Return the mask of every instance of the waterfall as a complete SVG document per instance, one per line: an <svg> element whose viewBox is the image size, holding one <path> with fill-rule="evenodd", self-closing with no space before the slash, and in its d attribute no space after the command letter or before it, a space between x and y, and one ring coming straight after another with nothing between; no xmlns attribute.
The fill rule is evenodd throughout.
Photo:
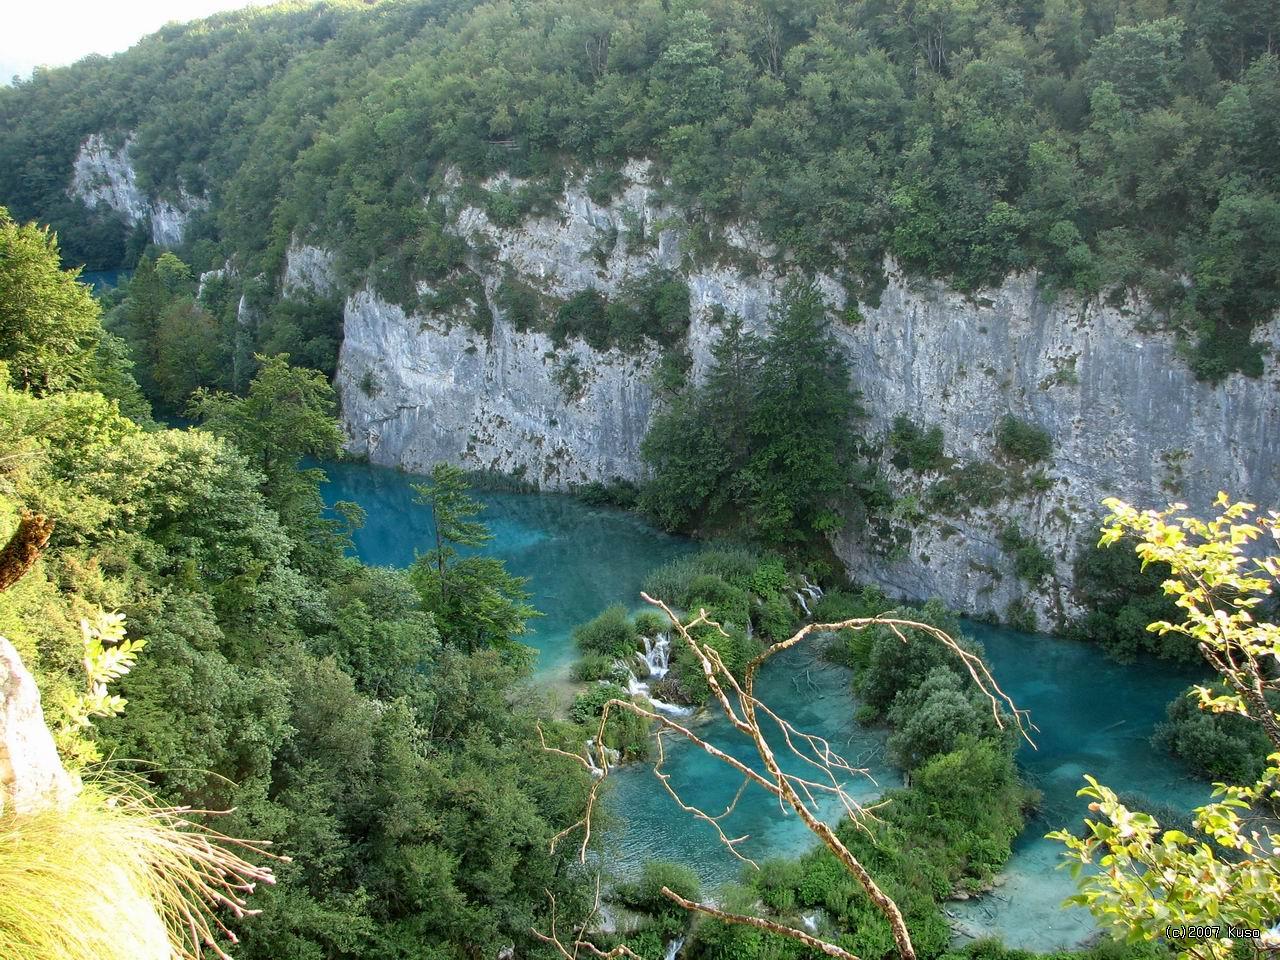
<svg viewBox="0 0 1280 960"><path fill-rule="evenodd" d="M675 960L684 943L684 937L677 937L668 944L663 960Z"/></svg>
<svg viewBox="0 0 1280 960"><path fill-rule="evenodd" d="M812 616L808 601L821 599L823 595L821 588L811 582L802 574L800 578L802 584L799 590L795 591L793 595L807 618Z"/></svg>
<svg viewBox="0 0 1280 960"><path fill-rule="evenodd" d="M585 742L587 765L592 776L598 778L603 776L605 772L596 762L597 747L594 736ZM620 759L620 751L605 745L603 750L607 763L613 765L618 763Z"/></svg>
<svg viewBox="0 0 1280 960"><path fill-rule="evenodd" d="M648 670L650 679L661 679L665 677L669 669L670 646L671 647L669 634L661 633L654 640L647 637L641 639L644 647L641 659Z"/></svg>
<svg viewBox="0 0 1280 960"><path fill-rule="evenodd" d="M634 671L628 668L627 690L631 696L645 696L652 704L655 709L673 716L690 716L693 712L692 708L666 702L654 697L651 692L651 681L664 679L670 668L670 637L668 633L661 633L654 639L642 638L644 652L637 652L636 656L644 666L647 672L647 679L643 681L639 679Z"/></svg>

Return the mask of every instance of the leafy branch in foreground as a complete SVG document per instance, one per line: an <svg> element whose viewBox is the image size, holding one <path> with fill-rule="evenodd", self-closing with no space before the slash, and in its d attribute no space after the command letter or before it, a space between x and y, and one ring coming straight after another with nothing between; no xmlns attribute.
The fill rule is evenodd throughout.
<svg viewBox="0 0 1280 960"><path fill-rule="evenodd" d="M69 778L52 747L33 678L8 640L0 636L0 791L0 957L22 957L31 960L199 960L207 951L222 960L231 960L221 945L237 941L221 915L241 918L252 914L245 898L260 883L274 883L273 869L249 862L241 852L284 862L287 858L267 853L268 842L232 839L190 818L213 812L163 805L139 778L97 772L86 782L80 782L80 761L97 758L96 748L81 736L97 717L118 715L124 708L124 698L109 693L107 684L128 673L145 640L126 640L123 615L99 613L94 622L81 620L87 689L65 706L68 719L58 736L78 775ZM53 526L39 517L39 536L32 538L33 514L27 513L3 554L22 558L21 569L0 586L1 591L16 582L40 556ZM33 790L33 776L66 783L66 789ZM8 802L18 795L30 802Z"/></svg>
<svg viewBox="0 0 1280 960"><path fill-rule="evenodd" d="M1280 557L1247 555L1245 547L1265 534L1280 535L1280 517L1274 512L1256 516L1254 504L1233 502L1222 492L1215 503L1221 514L1207 522L1186 514L1186 504L1175 504L1163 511L1140 511L1114 498L1104 502L1111 512L1103 527L1102 545L1112 545L1128 535L1137 537L1136 551L1144 563L1167 563L1172 573L1162 586L1184 613L1182 622L1159 621L1148 625L1153 633L1179 633L1192 639L1203 658L1225 684L1225 694L1206 685L1195 688L1201 710L1239 714L1259 726L1275 749L1262 776L1252 785L1215 784L1215 802L1196 809L1193 822L1199 836L1163 829L1151 815L1127 809L1111 790L1092 779L1079 795L1091 798L1090 810L1101 817L1087 821L1083 838L1064 830L1049 835L1063 842L1081 892L1067 902L1087 907L1097 919L1130 942L1166 940L1178 954L1208 960L1272 952L1280 943L1273 926L1280 911L1280 856L1275 837L1263 818L1280 794L1280 718L1272 705L1280 688L1280 626L1255 619L1255 613L1272 593L1280 568ZM1084 867L1097 864L1099 871L1084 873Z"/></svg>
<svg viewBox="0 0 1280 960"><path fill-rule="evenodd" d="M611 765L603 736L611 714L619 709L657 724L655 776L684 812L712 827L731 854L753 867L759 866L737 848L747 837L730 837L722 826L751 784L759 787L794 812L853 876L889 924L901 960L915 960L911 937L900 909L823 817L819 801L835 799L855 823L874 815L847 792L845 778L869 773L850 765L824 738L799 731L755 696L755 682L761 668L777 654L800 644L809 636L842 630L862 631L875 626L886 627L905 644L910 632L919 633L946 646L957 656L989 703L997 725L1003 728L1009 717L1028 741L1029 721L998 685L981 659L936 626L894 617L854 618L835 623L810 623L785 640L767 648L748 663L739 682L710 641L710 636L725 635L722 625L710 619L705 609L685 622L667 605L643 593L645 601L663 610L679 639L697 659L713 699L736 733L750 741L763 767L762 773L671 717L628 699L612 699L602 706L597 732L585 757L541 743L545 751L568 757L596 775L582 819L561 831L553 840L553 846L580 831L579 859L584 862L592 835L594 808ZM714 814L684 800L665 771L665 737L678 737L739 773L743 782L725 810ZM663 885L661 894L686 910L732 924L749 926L790 938L833 958L858 960L849 950L804 931L769 919L727 912L712 904L688 899ZM553 926L548 932L533 930L536 936L555 947L562 956L634 957L625 945L603 952L586 938L595 910L566 941ZM799 759L803 775L783 769L780 756Z"/></svg>

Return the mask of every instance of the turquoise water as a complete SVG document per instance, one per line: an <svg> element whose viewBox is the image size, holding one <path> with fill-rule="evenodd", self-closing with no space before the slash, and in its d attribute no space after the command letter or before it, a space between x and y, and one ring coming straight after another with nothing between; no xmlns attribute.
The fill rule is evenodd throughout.
<svg viewBox="0 0 1280 960"><path fill-rule="evenodd" d="M116 270L90 271L82 271L79 278L80 282L90 286L95 294L102 293L105 289L117 287L122 279L127 279L132 275L133 271L129 269L118 269Z"/></svg>
<svg viewBox="0 0 1280 960"><path fill-rule="evenodd" d="M1186 809L1208 798L1208 785L1185 778L1178 766L1150 748L1148 740L1167 703L1196 676L1150 660L1129 667L1108 661L1095 647L968 622L964 629L984 644L992 673L1020 707L1031 711L1036 749L1024 745L1018 756L1029 783L1044 792L1043 808L1018 840L1001 887L990 896L946 906L960 928L1028 949L1049 950L1077 945L1095 930L1087 912L1059 908L1074 889L1066 872L1058 869L1061 847L1042 838L1047 831L1082 821L1086 803L1075 797L1086 771L1120 792L1137 791L1155 802ZM565 496L480 493L494 539L484 550L505 560L511 572L529 577L536 607L546 613L526 640L540 651L535 671L542 681L560 680L575 657L569 631L613 602L636 606L643 577L655 566L695 548L690 542L661 534L630 513L588 506ZM676 860L690 865L710 885L739 877L744 865L726 852L712 828L683 813L646 765L633 765L613 771L609 806L614 822L605 859L622 875L632 874L650 859ZM901 781L883 759L883 733L856 725L847 671L815 659L817 644L782 654L760 680L760 697L802 731L825 737L852 765L866 767L871 778L850 779L849 792L862 801ZM352 500L364 507L369 519L355 539L357 553L368 563L406 567L430 542L429 510L413 503L412 476L364 465L325 465L331 479L323 491L327 501ZM748 836L738 849L753 859L801 853L814 842L804 826L759 789L751 787L723 823L727 836ZM680 741L669 743L666 768L684 800L717 815L732 801L740 781L720 762ZM700 735L746 760L752 753L745 741L736 744L724 719L710 714L692 721Z"/></svg>
<svg viewBox="0 0 1280 960"><path fill-rule="evenodd" d="M478 492L474 496L486 506L479 519L487 524L494 538L482 550L503 559L511 573L528 578L534 606L545 615L531 622L532 633L520 639L540 651L534 670L544 678L562 676L576 657L569 631L618 601L636 608L643 579L655 567L695 548L688 540L664 535L632 514L617 509L590 507L568 496ZM354 536L357 555L368 564L405 568L434 545L430 509L413 502L416 496L410 485L423 479L383 468L359 464L324 464L330 480L321 489L327 503L344 500L357 502L367 513L366 523Z"/></svg>

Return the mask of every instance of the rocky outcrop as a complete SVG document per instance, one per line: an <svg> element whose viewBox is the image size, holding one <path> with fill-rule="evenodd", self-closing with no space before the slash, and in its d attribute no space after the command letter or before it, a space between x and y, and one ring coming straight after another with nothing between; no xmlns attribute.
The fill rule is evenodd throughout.
<svg viewBox="0 0 1280 960"><path fill-rule="evenodd" d="M133 147L133 138L128 138L118 147L113 147L103 134L92 134L83 142L75 159L69 194L92 208L102 202L118 213L132 226L149 224L153 242L160 246L174 247L180 244L191 213L208 205L208 201L181 190L175 199L151 198L138 185L136 172L130 155Z"/></svg>
<svg viewBox="0 0 1280 960"><path fill-rule="evenodd" d="M545 333L517 331L500 315L487 336L459 323L437 322L411 314L363 290L347 300L344 339L337 381L351 449L375 462L424 471L439 460L521 476L549 490L610 477L639 478L639 446L654 407L649 377L656 357L629 357L616 350L600 354L577 341L557 350Z"/></svg>
<svg viewBox="0 0 1280 960"><path fill-rule="evenodd" d="M910 535L888 544L854 511L833 544L855 578L912 599L937 596L963 611L1001 614L1023 599L1046 626L1073 612L1070 564L1081 542L1094 538L1102 499L1112 495L1151 505L1177 498L1206 507L1220 488L1271 506L1280 499L1280 369L1270 355L1261 379L1233 375L1217 387L1194 380L1173 341L1141 302L1113 308L1095 300L1045 297L1031 272L970 296L906 277L888 263L889 282L878 305L845 311L846 292L835 276L818 277L869 417L856 430L874 439L885 436L897 415L941 427L953 463L984 462L1000 465L1003 490L995 507L955 507L947 517L904 508L898 526L911 526ZM349 295L337 382L352 449L379 463L422 469L439 459L520 474L551 490L586 481L640 476L639 445L655 407L651 380L660 353L598 352L575 340L558 350L543 333L516 330L493 301L496 287L508 270L553 298L591 287L616 296L629 279L659 267L678 271L690 288L692 320L689 338L694 376L702 375L719 332L712 310L719 305L761 332L786 280L785 266L747 224L726 230L727 253L716 266L694 264L686 257L681 213L663 204L649 164L635 161L626 167L624 188L607 203L595 203L583 181L569 183L554 215L502 229L474 206L451 207L458 233L493 254L472 264L483 282L493 333L477 333L457 317L409 313L364 289ZM1048 431L1054 449L1034 484L996 452L995 425L1009 414ZM1020 581L998 535L1010 522L1050 556L1056 571L1037 587ZM334 289L332 261L322 252L294 245L284 285ZM942 476L904 473L885 463L896 492L921 503ZM1258 335L1280 346L1280 324L1269 324Z"/></svg>
<svg viewBox="0 0 1280 960"><path fill-rule="evenodd" d="M8 639L0 636L0 811L28 815L53 807L63 807L75 797L75 785L61 764L52 736L45 724L37 684Z"/></svg>

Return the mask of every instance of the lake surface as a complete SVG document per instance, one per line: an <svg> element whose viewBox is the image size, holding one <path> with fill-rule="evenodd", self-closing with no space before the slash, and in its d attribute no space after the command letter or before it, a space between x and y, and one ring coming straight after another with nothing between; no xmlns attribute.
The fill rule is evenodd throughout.
<svg viewBox="0 0 1280 960"><path fill-rule="evenodd" d="M1025 949L1050 950L1077 945L1096 929L1085 911L1059 907L1075 889L1061 863L1061 845L1042 839L1047 831L1083 821L1087 803L1074 796L1086 771L1119 792L1137 792L1157 803L1187 809L1208 799L1210 787L1186 777L1175 763L1150 747L1149 739L1167 704L1196 675L1152 660L1128 666L1110 662L1093 646L969 622L964 630L983 643L992 673L1020 707L1031 711L1036 749L1024 744L1018 756L1028 782L1045 793L1043 807L1016 843L1003 886L988 897L945 905L960 927ZM494 539L483 550L504 560L512 572L529 578L534 605L544 613L524 640L539 650L535 678L552 685L562 681L576 656L569 631L613 602L639 608L641 582L652 568L696 548L690 541L661 534L631 513L588 506L565 495L477 493ZM633 765L613 771L609 807L615 820L605 857L621 875L632 874L650 859L676 860L688 864L710 885L738 878L744 866L724 849L712 828L685 815L645 765ZM845 758L871 774L848 785L855 798L871 799L901 780L883 757L883 732L856 725L848 671L816 659L816 644L780 655L760 679L760 697L801 730L826 737ZM352 500L369 516L354 540L358 556L372 564L406 567L431 544L430 510L414 503L413 476L360 464L326 464L325 501ZM750 835L739 849L753 859L798 854L812 845L812 837L794 815L784 815L764 792L751 787L723 824L727 836ZM667 770L687 801L718 815L732 800L740 782L723 764L681 742L668 741ZM700 734L745 760L751 750L730 738L727 721L709 714L694 721Z"/></svg>
<svg viewBox="0 0 1280 960"><path fill-rule="evenodd" d="M540 652L534 670L543 678L562 677L577 656L569 634L574 626L591 619L613 602L637 609L643 605L639 595L644 577L657 566L697 548L690 541L661 533L634 515L617 509L592 507L566 495L505 493L477 491L472 495L486 507L480 518L494 536L482 552L503 558L510 573L530 579L527 589L533 594L532 604L545 615L531 622L532 633L520 639ZM424 479L385 468L353 463L323 464L330 481L321 488L327 504L343 499L359 504L368 515L364 527L354 535L356 553L365 563L405 568L435 545L430 509L414 502L417 495L411 485Z"/></svg>

